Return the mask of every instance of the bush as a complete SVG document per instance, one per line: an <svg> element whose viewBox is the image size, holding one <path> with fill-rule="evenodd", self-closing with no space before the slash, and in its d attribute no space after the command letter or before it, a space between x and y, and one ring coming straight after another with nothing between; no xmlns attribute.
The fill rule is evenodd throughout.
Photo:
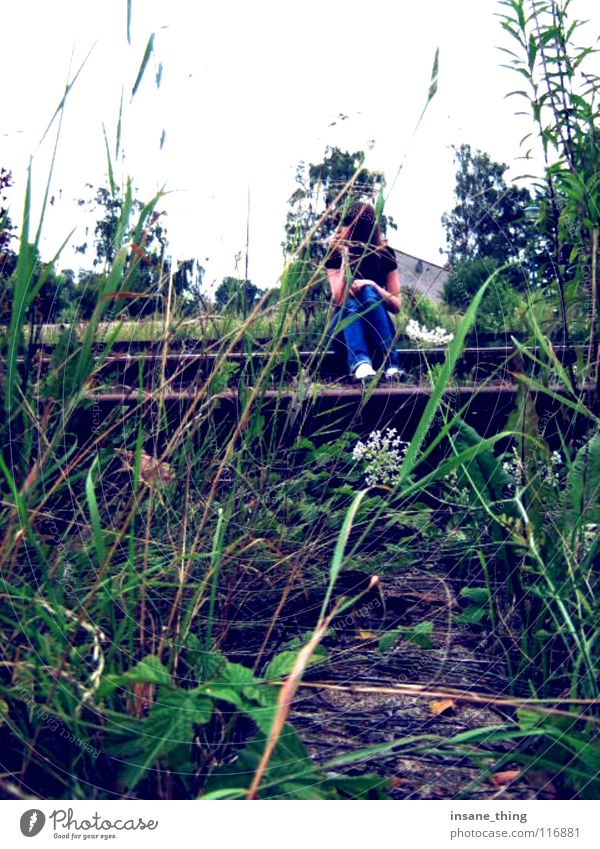
<svg viewBox="0 0 600 849"><path fill-rule="evenodd" d="M429 297L413 287L409 286L403 286L401 291L402 293L402 315L403 323L409 319L414 319L427 327L433 327L445 324L444 320L438 307Z"/></svg>
<svg viewBox="0 0 600 849"><path fill-rule="evenodd" d="M524 325L524 310L526 305L523 295L528 283L526 272L522 265L507 269L500 274L485 295L476 320L476 330L480 333L500 334L522 330ZM457 264L451 272L444 287L443 294L444 301L450 306L458 308L462 311L466 310L472 299L491 274L499 268L501 263L496 260L478 258Z"/></svg>

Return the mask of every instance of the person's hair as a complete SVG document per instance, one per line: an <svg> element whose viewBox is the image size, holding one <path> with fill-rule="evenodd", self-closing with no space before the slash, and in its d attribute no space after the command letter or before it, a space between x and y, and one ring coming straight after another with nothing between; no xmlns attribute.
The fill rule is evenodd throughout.
<svg viewBox="0 0 600 849"><path fill-rule="evenodd" d="M341 224L345 227L350 227L349 234L349 241L379 247L385 243L377 219L375 209L369 203L355 203L350 210L342 219Z"/></svg>

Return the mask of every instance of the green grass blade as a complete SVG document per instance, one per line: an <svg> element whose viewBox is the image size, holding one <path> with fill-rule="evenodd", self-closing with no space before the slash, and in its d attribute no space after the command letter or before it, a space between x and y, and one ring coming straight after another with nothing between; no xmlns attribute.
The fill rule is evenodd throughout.
<svg viewBox="0 0 600 849"><path fill-rule="evenodd" d="M518 374L516 379L528 388L547 395L567 407L597 423L600 419L593 412L580 402L572 400L556 392L528 375Z"/></svg>
<svg viewBox="0 0 600 849"><path fill-rule="evenodd" d="M85 488L93 535L97 561L99 568L104 563L106 552L103 533L100 520L100 516L95 491L93 479L93 473L98 463L98 457L96 456L87 474Z"/></svg>
<svg viewBox="0 0 600 849"><path fill-rule="evenodd" d="M124 246L116 256L111 270L100 293L100 297L87 327L78 361L75 379L75 385L81 387L93 368L91 352L97 328L104 312L107 307L107 302L102 300L102 297L115 291L121 282L127 257L128 249Z"/></svg>
<svg viewBox="0 0 600 849"><path fill-rule="evenodd" d="M116 136L115 153L115 159L118 159L120 152L121 145L122 127L123 102L124 96L124 90L122 86L117 126Z"/></svg>
<svg viewBox="0 0 600 849"><path fill-rule="evenodd" d="M217 523L214 535L211 557L211 566L212 576L208 616L205 638L205 649L208 653L211 648L214 619L214 614L220 569L222 559L224 535L225 526L223 509L219 507Z"/></svg>
<svg viewBox="0 0 600 849"><path fill-rule="evenodd" d="M343 563L345 549L354 520L357 512L363 499L370 490L370 487L357 493L348 509L340 532L337 541L330 567L329 582L318 621L322 621L326 613L334 587L341 570Z"/></svg>
<svg viewBox="0 0 600 849"><path fill-rule="evenodd" d="M127 41L130 46L131 44L131 32L132 10L132 5L131 0L127 0L126 7L126 29Z"/></svg>
<svg viewBox="0 0 600 849"><path fill-rule="evenodd" d="M440 404L447 385L452 375L465 343L466 337L472 326L477 312L487 288L507 266L503 266L492 273L481 287L474 297L466 313L457 330L455 337L449 346L446 358L437 381L434 387L407 451L399 474L398 483L402 482L411 472L416 464L422 445Z"/></svg>
<svg viewBox="0 0 600 849"><path fill-rule="evenodd" d="M430 82L427 100L428 104L435 95L437 91L438 84L439 68L439 47L437 47L435 53Z"/></svg>
<svg viewBox="0 0 600 849"><path fill-rule="evenodd" d="M8 337L7 360L4 401L7 413L12 410L17 372L16 366L18 353L21 345L22 327L27 309L27 294L35 263L35 255L32 247L29 243L29 229L31 206L31 162L29 163L21 231L19 251L15 273L13 278L11 312Z"/></svg>
<svg viewBox="0 0 600 849"><path fill-rule="evenodd" d="M68 95L75 84L80 74L87 63L91 54L95 48L97 41L92 46L70 82L68 82L65 88L65 92L53 114L40 141L40 145L42 144L57 117L63 111Z"/></svg>
<svg viewBox="0 0 600 849"><path fill-rule="evenodd" d="M134 97L140 85L150 58L153 52L155 36L153 32L149 37L138 73L133 88L132 87L131 100Z"/></svg>
<svg viewBox="0 0 600 849"><path fill-rule="evenodd" d="M107 171L110 189L113 196L115 196L116 188L112 163L108 139L104 123L102 126L107 158Z"/></svg>

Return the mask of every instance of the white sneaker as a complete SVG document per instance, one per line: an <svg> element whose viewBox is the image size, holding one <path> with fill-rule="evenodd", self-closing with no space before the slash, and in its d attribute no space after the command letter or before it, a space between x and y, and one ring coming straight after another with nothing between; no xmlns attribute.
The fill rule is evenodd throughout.
<svg viewBox="0 0 600 849"><path fill-rule="evenodd" d="M399 367L393 366L389 366L385 371L385 378L388 380L392 380L400 378L403 373Z"/></svg>
<svg viewBox="0 0 600 849"><path fill-rule="evenodd" d="M359 380L363 380L376 376L376 371L372 367L370 363L365 362L359 364L355 370L353 374L354 379Z"/></svg>

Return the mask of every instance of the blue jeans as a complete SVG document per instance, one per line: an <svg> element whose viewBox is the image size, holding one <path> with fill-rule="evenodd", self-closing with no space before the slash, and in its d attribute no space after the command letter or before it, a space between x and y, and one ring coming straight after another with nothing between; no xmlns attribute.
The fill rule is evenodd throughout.
<svg viewBox="0 0 600 849"><path fill-rule="evenodd" d="M373 286L367 285L360 290L356 296L348 296L344 305L339 308L334 316L329 329L329 337L333 336L339 323L344 323L341 333L344 342L349 371L353 373L360 363L368 363L378 368L383 363L386 367L399 365L398 355L393 345L395 330L390 316L383 303L382 299Z"/></svg>

